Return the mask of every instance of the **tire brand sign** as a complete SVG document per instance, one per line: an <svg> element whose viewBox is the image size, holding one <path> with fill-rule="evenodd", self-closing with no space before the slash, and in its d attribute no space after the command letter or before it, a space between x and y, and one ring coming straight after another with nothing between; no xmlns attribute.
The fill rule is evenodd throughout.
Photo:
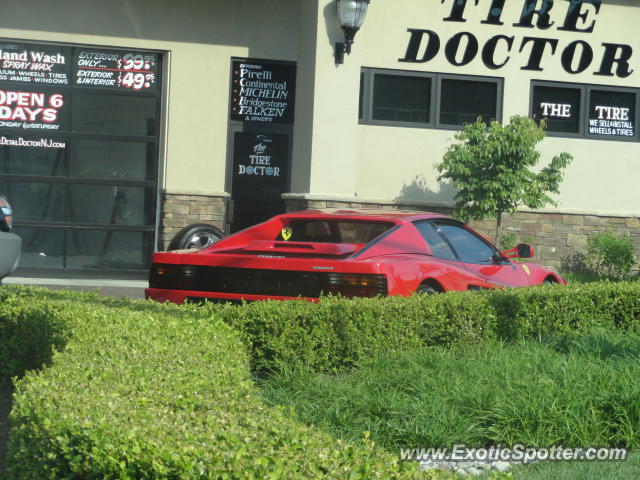
<svg viewBox="0 0 640 480"><path fill-rule="evenodd" d="M294 116L295 96L296 64L260 60L246 59L246 60L232 60L231 100L230 119L234 121L274 124L293 124Z"/></svg>

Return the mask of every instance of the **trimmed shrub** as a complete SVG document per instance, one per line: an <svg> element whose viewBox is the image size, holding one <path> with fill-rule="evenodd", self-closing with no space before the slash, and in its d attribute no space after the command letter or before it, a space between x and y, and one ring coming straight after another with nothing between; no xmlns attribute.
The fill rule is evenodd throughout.
<svg viewBox="0 0 640 480"><path fill-rule="evenodd" d="M51 305L43 303L38 304L37 308L29 308L30 300L18 297L9 296L4 298L0 301L0 381L7 382L10 378L20 375L27 370L41 367L49 363L54 351L63 347L69 339L70 325L73 321L73 317L66 312L58 310Z"/></svg>
<svg viewBox="0 0 640 480"><path fill-rule="evenodd" d="M322 478L426 478L413 464L400 464L395 455L387 454L367 439L348 444L290 419L286 410L267 407L261 402L250 377L248 357L236 334L216 317L203 321L202 310L138 303L139 309L110 309L97 303L13 298L5 292L0 307L0 320L8 325L24 321L40 329L37 345L60 338L52 355L41 355L47 366L40 371L29 371L16 384L7 462L9 479L113 479ZM3 339L3 348L13 341L23 341L15 336ZM3 370L17 373L19 363ZM434 478L447 478L446 474L433 474ZM41 365L22 361L23 366Z"/></svg>
<svg viewBox="0 0 640 480"><path fill-rule="evenodd" d="M421 346L442 346L462 348L493 338L510 341L547 335L586 331L595 326L611 327L635 331L640 330L640 282L601 282L584 285L568 286L551 285L533 288L523 288L475 292L457 292L440 295L349 300L329 297L316 304L300 301L272 301L247 304L241 307L212 305L204 309L212 315L220 314L224 321L237 329L252 353L252 370L259 372L276 372L284 365L306 365L318 371L333 372L352 367L373 355L389 351L402 351Z"/></svg>
<svg viewBox="0 0 640 480"><path fill-rule="evenodd" d="M224 321L238 330L252 353L252 370L260 372L272 372L284 365L305 364L322 371L331 371L350 367L378 352L400 350L421 346L471 344L495 336L496 326L495 310L485 296L468 293L444 295L366 299L362 298L350 299L327 297L315 304L304 301L278 301L256 302L239 307L232 305L206 307L207 311L214 315L219 313Z"/></svg>
<svg viewBox="0 0 640 480"><path fill-rule="evenodd" d="M18 286L3 286L0 290L0 382L7 383L12 377L20 376L26 371L39 368L49 364L54 351L62 349L69 339L76 321L82 317L78 314L81 306L88 307L115 307L148 312L167 312L167 306L152 302L137 302L127 299L116 299L99 296L97 292L54 291L49 289ZM67 304L77 303L71 308L61 308L60 302ZM181 309L174 309L174 313L180 313Z"/></svg>
<svg viewBox="0 0 640 480"><path fill-rule="evenodd" d="M364 299L323 298L319 304L303 301L271 301L250 303L243 306L213 304L198 308L169 306L150 302L104 299L95 295L56 292L46 294L53 302L57 298L82 299L86 305L118 307L153 315L171 311L173 315L186 314L204 319L221 319L239 332L244 344L249 350L252 371L260 373L277 371L284 365L307 365L318 371L331 372L347 369L376 354L388 351L402 351L421 346L442 346L462 348L493 338L509 341L558 334L587 331L598 326L634 331L640 331L640 282L599 282L567 286L556 285L476 292L456 292L442 295ZM28 349L46 353L42 360L30 361L37 356L9 354L0 366L15 364L10 375L16 375L20 369L33 368L45 362L51 351L47 346L64 344L66 334L60 325L71 320L57 310L52 310L48 303L42 303L43 313L34 312L34 319L41 318L43 324L51 327L32 327L40 335L30 335L31 329L15 322L0 326L16 333L0 336L0 346L5 338L17 338L0 351L11 351L15 342L27 342ZM34 302L33 292L38 289L18 289L20 299L11 302ZM6 303L3 299L11 289L0 289L0 302ZM50 334L52 340L40 341L38 336Z"/></svg>
<svg viewBox="0 0 640 480"><path fill-rule="evenodd" d="M241 477L412 478L415 465L398 465L395 456L387 456L370 442L345 444L287 418L288 412L263 406L251 382L249 371L267 372L302 367L333 373L367 362L373 357L429 346L453 347L455 356L493 338L507 341L586 332L595 326L640 332L640 283L599 283L568 287L557 286L384 299L356 299L324 298L318 305L302 301L260 302L242 306L210 305L203 308L105 299L92 295L51 292L40 289L0 288L0 371L3 376L21 375L25 369L45 367L40 372L30 371L16 385L9 455L10 478L237 478ZM243 341L252 356L247 357L239 339Z"/></svg>

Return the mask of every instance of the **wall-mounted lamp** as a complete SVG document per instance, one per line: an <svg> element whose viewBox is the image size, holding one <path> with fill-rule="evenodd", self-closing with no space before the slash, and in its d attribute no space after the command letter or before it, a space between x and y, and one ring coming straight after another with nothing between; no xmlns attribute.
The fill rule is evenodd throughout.
<svg viewBox="0 0 640 480"><path fill-rule="evenodd" d="M337 12L341 27L344 33L345 41L335 43L335 60L336 64L342 64L344 61L344 53L350 54L355 35L361 26L364 20L370 0L336 0Z"/></svg>

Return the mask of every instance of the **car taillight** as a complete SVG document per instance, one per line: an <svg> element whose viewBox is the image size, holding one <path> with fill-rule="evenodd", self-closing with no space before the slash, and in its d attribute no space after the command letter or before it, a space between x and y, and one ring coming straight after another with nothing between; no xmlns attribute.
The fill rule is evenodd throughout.
<svg viewBox="0 0 640 480"><path fill-rule="evenodd" d="M13 224L12 209L10 205L6 199L0 196L0 223L4 223L5 229L10 231L12 230Z"/></svg>
<svg viewBox="0 0 640 480"><path fill-rule="evenodd" d="M346 297L374 297L378 295L386 296L388 293L387 281L385 275L369 274L354 274L332 273L328 275L328 289L330 294L339 294Z"/></svg>
<svg viewBox="0 0 640 480"><path fill-rule="evenodd" d="M198 277L199 270L198 266L174 264L153 264L150 269L149 276L149 288L174 289L191 290L195 288Z"/></svg>
<svg viewBox="0 0 640 480"><path fill-rule="evenodd" d="M166 264L153 264L150 269L149 280L149 284L150 288L161 288L170 285L182 276L182 265Z"/></svg>

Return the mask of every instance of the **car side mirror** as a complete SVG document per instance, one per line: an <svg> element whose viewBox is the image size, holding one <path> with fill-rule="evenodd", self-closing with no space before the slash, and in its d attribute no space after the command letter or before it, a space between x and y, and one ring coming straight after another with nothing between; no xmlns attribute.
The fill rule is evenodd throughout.
<svg viewBox="0 0 640 480"><path fill-rule="evenodd" d="M533 249L530 245L526 244L519 244L512 249L501 252L504 257L511 258L529 258L533 257L534 253Z"/></svg>

